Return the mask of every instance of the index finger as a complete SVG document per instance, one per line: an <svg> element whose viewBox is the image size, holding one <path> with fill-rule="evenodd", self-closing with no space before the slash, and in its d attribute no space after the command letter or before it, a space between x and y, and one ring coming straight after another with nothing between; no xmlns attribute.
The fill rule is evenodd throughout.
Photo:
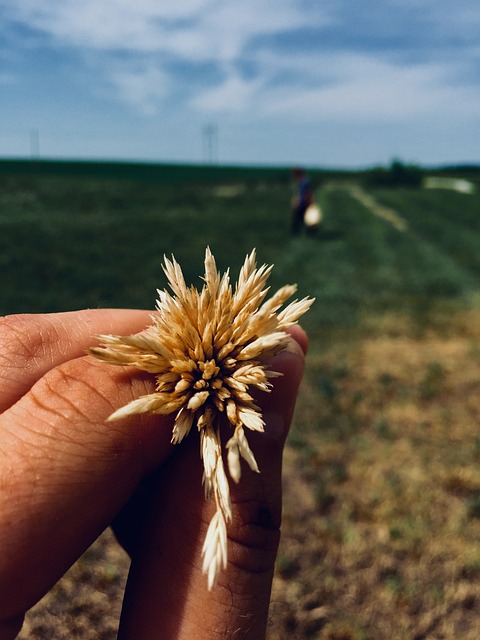
<svg viewBox="0 0 480 640"><path fill-rule="evenodd" d="M0 413L12 406L46 373L64 362L85 355L86 350L95 340L95 335L110 333L122 335L138 332L151 323L150 312L142 310L118 309L91 309L78 311L48 314L29 314L9 315L0 318Z"/></svg>

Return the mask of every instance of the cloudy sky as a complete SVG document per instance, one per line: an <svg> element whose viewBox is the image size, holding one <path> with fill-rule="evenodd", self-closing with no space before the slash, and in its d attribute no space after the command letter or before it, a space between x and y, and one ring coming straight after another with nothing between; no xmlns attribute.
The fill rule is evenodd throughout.
<svg viewBox="0 0 480 640"><path fill-rule="evenodd" d="M280 0L0 0L0 156L95 158L196 162L212 159L225 163L357 167L390 162L392 158L429 165L480 161L480 3L472 0Z"/></svg>

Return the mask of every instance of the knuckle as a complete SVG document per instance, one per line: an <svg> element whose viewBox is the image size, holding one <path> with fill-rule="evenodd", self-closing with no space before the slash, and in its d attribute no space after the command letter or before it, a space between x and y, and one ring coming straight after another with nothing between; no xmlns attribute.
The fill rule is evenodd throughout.
<svg viewBox="0 0 480 640"><path fill-rule="evenodd" d="M58 340L58 334L53 324L43 315L15 314L6 316L0 317L0 363L4 366L8 365L22 368L31 360L41 360L51 355L52 347Z"/></svg>
<svg viewBox="0 0 480 640"><path fill-rule="evenodd" d="M105 421L114 410L146 392L152 390L145 381L129 373L118 371L109 371L104 364L87 356L66 362L50 370L30 389L29 396L32 403L32 411L41 411L46 418L51 415L74 424L78 427L82 424L91 426L98 425L105 429Z"/></svg>
<svg viewBox="0 0 480 640"><path fill-rule="evenodd" d="M36 453L30 453L36 464L40 455L60 465L68 468L82 464L88 460L93 469L98 462L100 468L130 453L132 446L126 429L109 429L105 424L105 420L113 412L112 397L115 392L115 380L110 381L98 376L98 366L85 357L64 364L49 371L29 392L25 402L16 410L23 413L17 416L28 432L27 446Z"/></svg>
<svg viewBox="0 0 480 640"><path fill-rule="evenodd" d="M113 410L109 397L108 391L97 376L97 366L86 358L80 358L68 362L49 371L31 390L30 397L36 407L60 414L64 417L76 422L79 418L84 419L91 416L91 407L95 407L95 412L101 414Z"/></svg>
<svg viewBox="0 0 480 640"><path fill-rule="evenodd" d="M272 569L275 560L280 539L280 516L271 506L268 502L254 499L234 505L238 513L229 532L229 539L232 544L232 551L228 560L240 570L250 573L263 573Z"/></svg>

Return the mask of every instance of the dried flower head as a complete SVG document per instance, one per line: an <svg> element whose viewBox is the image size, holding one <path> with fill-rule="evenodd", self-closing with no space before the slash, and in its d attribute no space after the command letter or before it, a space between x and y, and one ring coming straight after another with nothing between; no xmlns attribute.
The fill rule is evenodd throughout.
<svg viewBox="0 0 480 640"><path fill-rule="evenodd" d="M157 391L132 401L109 416L110 421L145 412L157 414L176 414L171 443L179 444L195 424L200 434L200 446L204 469L203 480L206 497L215 499L216 512L209 526L203 549L203 571L207 574L209 590L214 584L220 571L227 563L227 539L226 524L232 517L229 485L222 456L220 430L228 428L230 437L226 445L229 476L238 484L241 474L240 457L256 472L260 471L246 437L245 429L262 432L265 425L260 411L251 394L252 388L268 392L271 387L269 379L279 375L269 369L270 358L286 347L291 338L284 330L293 325L309 308L314 300L307 298L292 302L281 311L280 307L296 290L296 285L285 285L264 303L269 288L265 286L272 268L266 265L256 268L255 249L246 258L233 291L228 271L220 277L213 255L206 248L204 284L200 292L194 287L187 288L180 266L173 257L171 261L165 258L164 270L173 294L158 290L157 311L152 317L153 324L140 333L129 336L100 336L103 345L90 350L91 354L108 363L133 367L155 374Z"/></svg>

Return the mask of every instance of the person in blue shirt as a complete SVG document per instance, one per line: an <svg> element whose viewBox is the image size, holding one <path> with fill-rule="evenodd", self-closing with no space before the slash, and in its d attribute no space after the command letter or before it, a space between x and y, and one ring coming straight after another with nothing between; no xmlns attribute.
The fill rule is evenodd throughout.
<svg viewBox="0 0 480 640"><path fill-rule="evenodd" d="M292 218L291 229L292 235L297 235L304 229L305 225L304 219L305 213L308 207L313 201L310 181L304 169L297 167L293 169L293 177L297 185L296 195L293 202Z"/></svg>

